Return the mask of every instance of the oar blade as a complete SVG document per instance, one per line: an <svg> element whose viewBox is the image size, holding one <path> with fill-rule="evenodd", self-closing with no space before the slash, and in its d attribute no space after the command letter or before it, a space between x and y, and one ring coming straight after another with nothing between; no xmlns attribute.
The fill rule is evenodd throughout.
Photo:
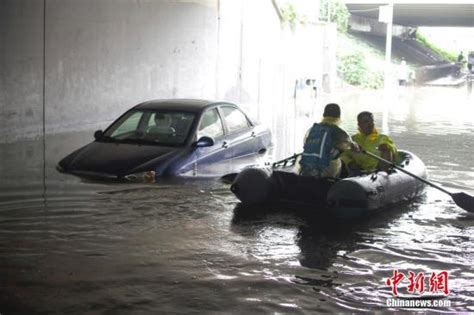
<svg viewBox="0 0 474 315"><path fill-rule="evenodd" d="M451 195L453 200L457 205L465 210L470 212L474 212L474 197L468 194L463 192L458 192L460 193L452 193Z"/></svg>

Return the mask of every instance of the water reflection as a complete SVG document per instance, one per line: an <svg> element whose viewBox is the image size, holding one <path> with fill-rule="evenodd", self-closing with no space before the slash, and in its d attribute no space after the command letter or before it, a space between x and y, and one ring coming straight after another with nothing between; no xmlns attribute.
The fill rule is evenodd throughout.
<svg viewBox="0 0 474 315"><path fill-rule="evenodd" d="M457 217L440 209L440 213L427 212L424 205L431 201L420 197L415 203L393 207L376 216L352 222L332 220L326 217L298 209L271 207L247 207L240 204L234 208L231 230L246 238L249 252L260 254L253 257L274 265L299 266L288 278L306 294L310 290L317 293L328 307L367 311L379 308L391 297L390 288L386 286L384 281L396 269L430 274L434 270L450 270L454 276L462 278L453 267L458 266L465 271L467 267L467 260L454 260L450 255L458 251L452 247L471 242L465 237L467 230L460 230L455 225ZM466 289L458 292L462 298L456 297L465 306L469 296ZM440 236L448 231L452 237L441 237L446 250L439 250ZM473 229L468 224L464 225L469 231ZM331 299L322 299L322 295ZM268 234L274 237L268 239Z"/></svg>
<svg viewBox="0 0 474 315"><path fill-rule="evenodd" d="M374 229L385 229L390 223L406 214L407 206L411 211L417 211L418 203L411 205L399 206L384 210L382 215L351 221L337 220L316 209L300 209L294 206L281 207L268 205L248 206L239 203L234 209L232 220L231 230L243 236L257 240L255 252L264 253L274 261L283 259L288 263L287 256L297 256L300 265L308 268L326 270L332 266L337 256L342 256L363 247L363 235L368 233ZM269 247L267 243L287 245L282 248ZM417 202L423 202L426 198L420 197Z"/></svg>

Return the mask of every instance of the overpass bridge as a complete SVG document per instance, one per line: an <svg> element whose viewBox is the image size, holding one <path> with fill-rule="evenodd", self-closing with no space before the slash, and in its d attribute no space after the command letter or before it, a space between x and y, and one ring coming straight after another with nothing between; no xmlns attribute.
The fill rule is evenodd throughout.
<svg viewBox="0 0 474 315"><path fill-rule="evenodd" d="M399 25L416 27L420 26L439 27L474 27L474 0L395 0L391 1L375 0L344 0L345 3L351 15L378 20L379 14L379 8L392 2L393 4L393 23Z"/></svg>

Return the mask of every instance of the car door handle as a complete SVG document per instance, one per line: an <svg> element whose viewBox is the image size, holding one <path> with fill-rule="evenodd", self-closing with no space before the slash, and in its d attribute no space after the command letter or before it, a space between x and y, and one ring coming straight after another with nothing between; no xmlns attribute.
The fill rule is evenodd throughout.
<svg viewBox="0 0 474 315"><path fill-rule="evenodd" d="M262 154L266 153L267 149L266 151L266 148L263 148L259 150L258 153L258 154Z"/></svg>
<svg viewBox="0 0 474 315"><path fill-rule="evenodd" d="M224 141L222 145L223 148L228 148L228 146L229 146L227 142Z"/></svg>
<svg viewBox="0 0 474 315"><path fill-rule="evenodd" d="M256 137L256 133L253 131L252 130L251 137Z"/></svg>

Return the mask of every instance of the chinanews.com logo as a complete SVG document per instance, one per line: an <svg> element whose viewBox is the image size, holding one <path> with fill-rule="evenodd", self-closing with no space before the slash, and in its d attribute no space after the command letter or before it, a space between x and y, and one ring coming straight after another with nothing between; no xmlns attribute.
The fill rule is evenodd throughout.
<svg viewBox="0 0 474 315"><path fill-rule="evenodd" d="M416 274L410 270L407 275L394 269L392 276L386 279L386 285L391 288L392 292L393 298L388 298L386 302L386 307L397 308L447 308L451 306L450 300L447 298L449 294L449 271L442 271L438 273L434 272L426 276L422 271ZM406 290L409 295L403 297L399 295L399 286L404 284L406 284Z"/></svg>

